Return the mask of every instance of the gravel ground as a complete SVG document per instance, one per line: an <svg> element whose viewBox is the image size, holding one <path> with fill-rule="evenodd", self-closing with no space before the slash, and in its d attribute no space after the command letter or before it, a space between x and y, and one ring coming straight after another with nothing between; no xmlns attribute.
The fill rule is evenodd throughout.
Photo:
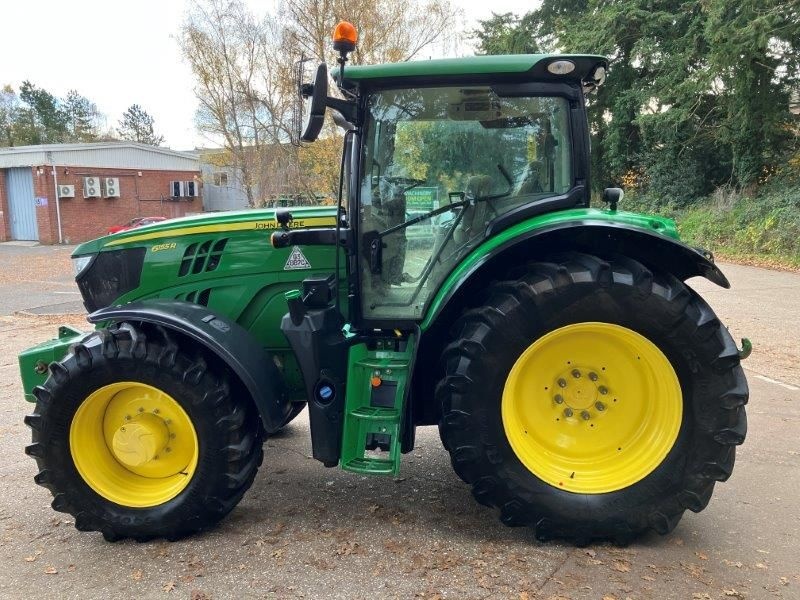
<svg viewBox="0 0 800 600"><path fill-rule="evenodd" d="M718 292L700 281L691 283L703 292L736 334L751 336L757 349L747 364L751 387L750 434L739 454L732 481L719 485L709 508L699 515L688 513L671 537L647 536L625 549L602 544L580 549L558 543L539 544L527 530L503 528L493 511L477 505L451 469L434 427L419 428L416 451L404 457L401 476L397 480L365 477L325 468L311 458L305 414L266 444L264 464L243 502L214 531L179 542L105 543L99 534L81 534L74 529L70 518L49 508L50 494L32 482L36 464L21 452L31 436L21 419L32 407L23 400L15 359L20 350L54 335L58 323L82 324L81 317L0 316L0 561L0 598L42 597L51 598L335 598L582 599L669 598L684 599L800 598L800 526L796 517L800 463L800 406L797 345L786 323L796 323L800 296L800 275L725 265L735 289ZM14 295L9 285L24 268L0 254L0 294ZM44 271L40 275L57 290L59 277ZM52 295L52 305L64 301Z"/></svg>

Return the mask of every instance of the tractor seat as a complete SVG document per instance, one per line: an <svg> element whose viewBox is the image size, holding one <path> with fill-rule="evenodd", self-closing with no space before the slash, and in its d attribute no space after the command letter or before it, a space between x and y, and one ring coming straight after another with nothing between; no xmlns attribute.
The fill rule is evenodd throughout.
<svg viewBox="0 0 800 600"><path fill-rule="evenodd" d="M486 225L488 202L482 201L465 207L462 219L455 231L453 233L453 238L456 244L460 245L477 235L481 235ZM491 193L491 189L492 181L490 177L483 175L478 176L472 176L468 179L466 187L466 199L485 197Z"/></svg>

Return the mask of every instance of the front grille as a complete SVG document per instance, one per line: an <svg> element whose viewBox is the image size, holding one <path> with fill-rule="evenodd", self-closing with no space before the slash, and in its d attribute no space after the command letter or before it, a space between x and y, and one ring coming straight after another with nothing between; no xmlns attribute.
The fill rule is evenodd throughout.
<svg viewBox="0 0 800 600"><path fill-rule="evenodd" d="M213 271L218 267L225 247L229 238L223 238L216 240L208 240L191 244L185 250L179 269L178 276L181 277L191 274L196 274Z"/></svg>

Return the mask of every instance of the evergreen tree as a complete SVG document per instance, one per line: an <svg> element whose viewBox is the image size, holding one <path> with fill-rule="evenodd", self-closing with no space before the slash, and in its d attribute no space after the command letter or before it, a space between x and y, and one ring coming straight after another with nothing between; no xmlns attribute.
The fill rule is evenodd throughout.
<svg viewBox="0 0 800 600"><path fill-rule="evenodd" d="M99 135L97 123L99 115L96 105L88 99L80 94L75 90L70 90L63 102L63 110L67 119L67 131L69 140L77 142L87 142L97 140Z"/></svg>
<svg viewBox="0 0 800 600"><path fill-rule="evenodd" d="M540 49L536 41L537 29L538 22L536 13L529 13L521 18L511 12L502 14L492 13L492 18L485 20L479 20L480 27L472 32L472 36L478 40L478 53L487 55L508 54L525 54L538 53Z"/></svg>
<svg viewBox="0 0 800 600"><path fill-rule="evenodd" d="M25 105L20 111L20 117L18 123L19 128L24 132L22 136L27 138L25 142L31 144L57 143L64 141L67 136L67 118L57 98L47 91L34 85L28 81L24 81L20 88L20 99Z"/></svg>
<svg viewBox="0 0 800 600"><path fill-rule="evenodd" d="M122 139L157 146L161 145L164 141L164 137L155 133L154 128L154 119L141 107L137 104L133 104L127 109L119 123L118 133Z"/></svg>

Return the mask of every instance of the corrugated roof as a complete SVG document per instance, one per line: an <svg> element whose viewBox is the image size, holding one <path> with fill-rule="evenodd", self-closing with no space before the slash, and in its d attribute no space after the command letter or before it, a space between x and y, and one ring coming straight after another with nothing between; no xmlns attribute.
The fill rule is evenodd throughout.
<svg viewBox="0 0 800 600"><path fill-rule="evenodd" d="M8 147L0 147L0 168L21 167L54 164L64 166L74 166L150 170L185 170L192 171L199 170L199 163L196 155L134 142L106 142L54 144Z"/></svg>

